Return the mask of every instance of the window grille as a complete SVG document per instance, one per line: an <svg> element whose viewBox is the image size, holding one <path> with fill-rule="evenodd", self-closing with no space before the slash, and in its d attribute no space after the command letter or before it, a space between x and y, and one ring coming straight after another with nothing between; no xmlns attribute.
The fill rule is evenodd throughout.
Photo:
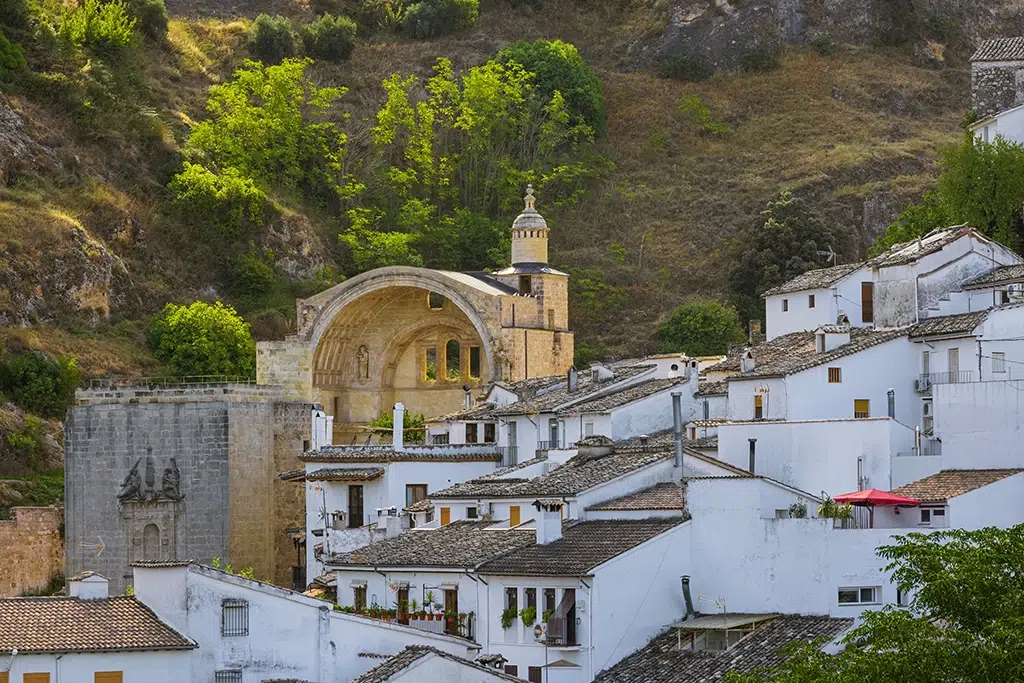
<svg viewBox="0 0 1024 683"><path fill-rule="evenodd" d="M242 672L239 670L223 670L215 672L215 683L242 683Z"/></svg>
<svg viewBox="0 0 1024 683"><path fill-rule="evenodd" d="M246 600L232 599L225 599L222 603L222 636L245 636L249 634L249 605ZM224 679L227 680L236 680L234 679Z"/></svg>
<svg viewBox="0 0 1024 683"><path fill-rule="evenodd" d="M828 383L841 383L841 368L837 367L828 367Z"/></svg>

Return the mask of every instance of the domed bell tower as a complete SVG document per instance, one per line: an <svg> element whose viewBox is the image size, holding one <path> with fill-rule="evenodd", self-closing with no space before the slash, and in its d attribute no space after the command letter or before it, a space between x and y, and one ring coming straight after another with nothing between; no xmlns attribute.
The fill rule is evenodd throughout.
<svg viewBox="0 0 1024 683"><path fill-rule="evenodd" d="M525 200L525 210L513 221L512 230L511 261L513 266L531 264L548 264L548 227L544 218L536 209L536 202L532 185L528 185Z"/></svg>

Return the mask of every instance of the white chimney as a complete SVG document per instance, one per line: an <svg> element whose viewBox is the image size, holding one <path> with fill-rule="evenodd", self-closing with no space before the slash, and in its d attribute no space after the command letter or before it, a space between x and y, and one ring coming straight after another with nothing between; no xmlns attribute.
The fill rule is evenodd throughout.
<svg viewBox="0 0 1024 683"><path fill-rule="evenodd" d="M542 545L551 543L558 540L562 537L562 510L565 505L563 501L555 499L543 499L534 501L533 505L538 511L535 522L536 532L536 543Z"/></svg>
<svg viewBox="0 0 1024 683"><path fill-rule="evenodd" d="M755 369L755 361L750 350L743 351L740 361L741 374L751 372Z"/></svg>
<svg viewBox="0 0 1024 683"><path fill-rule="evenodd" d="M699 377L700 373L699 366L699 362L694 359L688 360L688 381L690 385L690 391L691 395L695 395L699 389Z"/></svg>
<svg viewBox="0 0 1024 683"><path fill-rule="evenodd" d="M106 578L96 573L90 571L86 571L73 577L68 580L68 586L69 596L85 600L105 599L109 597L109 583Z"/></svg>
<svg viewBox="0 0 1024 683"><path fill-rule="evenodd" d="M405 409L403 403L395 403L393 411L393 434L392 445L394 450L399 451L404 450L404 419Z"/></svg>

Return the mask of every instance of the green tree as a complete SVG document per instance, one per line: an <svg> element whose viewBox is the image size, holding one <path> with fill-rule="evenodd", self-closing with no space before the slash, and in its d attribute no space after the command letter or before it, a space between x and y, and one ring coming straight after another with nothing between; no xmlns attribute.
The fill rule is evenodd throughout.
<svg viewBox="0 0 1024 683"><path fill-rule="evenodd" d="M11 42L7 39L2 30L0 30L0 82L12 80L15 75L24 70L27 66L23 51L20 45Z"/></svg>
<svg viewBox="0 0 1024 683"><path fill-rule="evenodd" d="M262 62L271 65L280 64L283 60L297 56L299 48L299 37L289 18L282 16L271 16L265 13L257 16L250 27L248 38L248 48L250 53Z"/></svg>
<svg viewBox="0 0 1024 683"><path fill-rule="evenodd" d="M346 60L350 55L354 47L357 28L356 22L349 18L325 13L317 19L302 27L301 33L307 54L313 57L329 61L338 62Z"/></svg>
<svg viewBox="0 0 1024 683"><path fill-rule="evenodd" d="M691 356L705 356L726 353L729 344L744 341L745 335L736 310L727 304L711 300L703 300L677 307L659 327L658 336L661 342L661 351L665 353L685 353Z"/></svg>
<svg viewBox="0 0 1024 683"><path fill-rule="evenodd" d="M403 423L404 441L409 442L422 442L425 438L425 419L423 414L414 414L408 411L403 414ZM383 412L376 419L367 424L368 426L382 431L387 430L392 430L394 425L394 420L393 413L389 412Z"/></svg>
<svg viewBox="0 0 1024 683"><path fill-rule="evenodd" d="M864 621L844 638L845 649L835 655L825 654L817 644L796 644L789 649L790 658L774 669L759 669L746 674L730 673L726 683L877 683L882 680L915 683L996 683L1024 680L1024 632L1021 628L1024 604L1024 524L1007 529L990 528L974 531L952 530L895 537L895 543L878 549L879 556L891 562L886 568L901 589L913 596L908 610L891 607L864 613Z"/></svg>
<svg viewBox="0 0 1024 683"><path fill-rule="evenodd" d="M129 16L128 6L121 0L112 0L105 2L98 0L85 0L79 5L61 5L57 35L72 45L89 48L112 57L130 44L136 19Z"/></svg>
<svg viewBox="0 0 1024 683"><path fill-rule="evenodd" d="M219 301L212 305L197 301L188 306L168 304L154 322L150 330L149 342L155 356L167 364L176 374L193 376L210 375L225 375L252 377L255 373L255 346L248 323L241 318L232 307L224 305Z"/></svg>
<svg viewBox="0 0 1024 683"><path fill-rule="evenodd" d="M428 39L456 32L472 26L477 20L479 13L479 0L421 0L406 6L402 22L402 30L410 36L419 39Z"/></svg>
<svg viewBox="0 0 1024 683"><path fill-rule="evenodd" d="M251 179L242 176L237 169L227 167L219 175L198 164L192 164L186 161L181 172L174 176L168 186L173 207L201 236L209 238L215 235L222 238L232 239L243 238L263 225L268 200L263 191L259 189Z"/></svg>
<svg viewBox="0 0 1024 683"><path fill-rule="evenodd" d="M504 65L514 62L535 75L534 83L539 97L548 101L558 92L565 98L567 110L574 119L589 126L597 136L602 136L606 131L607 113L604 96L600 81L581 56L574 45L558 40L532 40L513 43L500 51L495 60Z"/></svg>
<svg viewBox="0 0 1024 683"><path fill-rule="evenodd" d="M894 245L911 241L935 229L956 224L938 191L932 190L924 193L918 203L911 203L904 210L879 238L869 251L870 255L875 256L887 250Z"/></svg>
<svg viewBox="0 0 1024 683"><path fill-rule="evenodd" d="M846 230L832 223L823 222L809 210L803 200L794 197L788 192L784 192L777 199L770 201L762 214L764 222L743 232L737 240L729 273L732 302L743 320L761 319L764 315L763 304L760 298L763 292L811 269L829 266L829 254L833 251L840 257L848 247L850 236Z"/></svg>
<svg viewBox="0 0 1024 683"><path fill-rule="evenodd" d="M81 383L81 374L74 358L63 356L54 359L40 352L27 350L20 353L0 359L0 390L22 409L50 418L64 419L66 411L73 404L75 391ZM0 344L0 357L3 350Z"/></svg>

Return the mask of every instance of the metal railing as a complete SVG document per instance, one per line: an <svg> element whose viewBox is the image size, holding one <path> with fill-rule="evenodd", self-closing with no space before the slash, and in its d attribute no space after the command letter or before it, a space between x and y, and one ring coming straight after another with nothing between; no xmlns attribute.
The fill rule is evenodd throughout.
<svg viewBox="0 0 1024 683"><path fill-rule="evenodd" d="M930 373L926 375L920 375L919 384L926 382L929 387L933 385L944 384L951 384L968 383L973 382L973 371L963 370L935 373Z"/></svg>
<svg viewBox="0 0 1024 683"><path fill-rule="evenodd" d="M94 389L141 386L160 386L222 384L245 384L256 385L256 377L235 375L195 375L193 376L170 376L93 378L88 381L87 388Z"/></svg>
<svg viewBox="0 0 1024 683"><path fill-rule="evenodd" d="M563 448L564 446L563 442L559 440L555 440L553 441L539 441L537 447L537 451L556 449Z"/></svg>
<svg viewBox="0 0 1024 683"><path fill-rule="evenodd" d="M497 451L501 458L501 466L510 466L516 464L518 461L518 448L515 446L506 446L504 447L497 447Z"/></svg>

